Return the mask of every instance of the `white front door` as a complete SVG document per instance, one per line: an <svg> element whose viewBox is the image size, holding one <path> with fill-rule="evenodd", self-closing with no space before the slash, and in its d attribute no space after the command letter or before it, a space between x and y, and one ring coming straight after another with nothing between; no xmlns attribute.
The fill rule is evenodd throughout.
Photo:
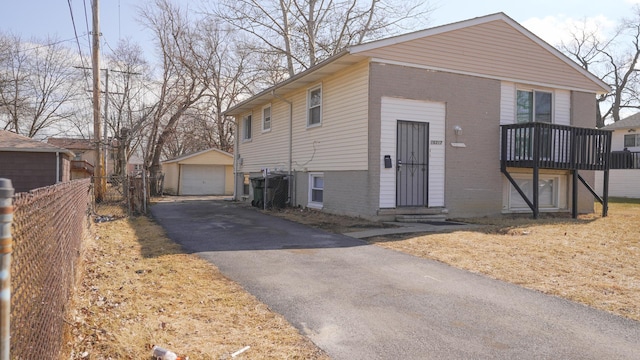
<svg viewBox="0 0 640 360"><path fill-rule="evenodd" d="M380 196L379 204L380 208L395 208L399 206L417 206L440 207L444 206L445 160L445 115L446 107L445 103L440 102L422 101L383 97L381 104L380 185ZM397 173L398 159L403 160L398 157L398 123L403 122L424 123L428 130L428 142L423 144L427 153L425 173L426 191L422 193L415 191L412 196L424 197L424 203L420 203L419 199L413 199L398 200L398 180ZM386 168L383 159L388 155L393 160L392 167Z"/></svg>

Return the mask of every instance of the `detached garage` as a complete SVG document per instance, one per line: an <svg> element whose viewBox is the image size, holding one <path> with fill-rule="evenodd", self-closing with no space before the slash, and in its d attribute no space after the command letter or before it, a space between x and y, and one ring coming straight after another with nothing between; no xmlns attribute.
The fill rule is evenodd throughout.
<svg viewBox="0 0 640 360"><path fill-rule="evenodd" d="M165 175L164 184L164 193L172 195L233 195L233 155L229 153L216 149L209 149L162 162L162 168Z"/></svg>

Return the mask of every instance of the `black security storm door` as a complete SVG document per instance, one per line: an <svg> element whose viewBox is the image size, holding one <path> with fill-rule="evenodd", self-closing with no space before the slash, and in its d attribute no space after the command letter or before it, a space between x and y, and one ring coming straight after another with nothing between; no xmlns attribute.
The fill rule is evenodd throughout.
<svg viewBox="0 0 640 360"><path fill-rule="evenodd" d="M429 123L397 120L397 157L396 168L397 172L396 179L396 206L401 207L424 207L428 206L428 166L429 144Z"/></svg>

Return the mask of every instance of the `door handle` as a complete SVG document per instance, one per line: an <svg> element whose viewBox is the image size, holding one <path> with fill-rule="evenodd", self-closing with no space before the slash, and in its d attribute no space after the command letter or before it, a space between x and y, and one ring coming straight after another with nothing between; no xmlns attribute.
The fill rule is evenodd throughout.
<svg viewBox="0 0 640 360"><path fill-rule="evenodd" d="M400 169L402 165L402 161L403 160L399 159L397 161L397 170L401 170Z"/></svg>

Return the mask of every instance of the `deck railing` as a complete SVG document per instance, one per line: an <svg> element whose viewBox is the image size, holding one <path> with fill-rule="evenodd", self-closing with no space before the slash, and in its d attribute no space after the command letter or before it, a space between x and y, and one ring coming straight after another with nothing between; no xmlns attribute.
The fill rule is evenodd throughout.
<svg viewBox="0 0 640 360"><path fill-rule="evenodd" d="M612 151L610 161L610 169L640 169L640 152L620 151Z"/></svg>
<svg viewBox="0 0 640 360"><path fill-rule="evenodd" d="M609 168L610 157L606 155L610 152L611 136L611 131L535 122L518 124L501 125L501 161L503 167L518 167L548 169L586 170L605 170Z"/></svg>
<svg viewBox="0 0 640 360"><path fill-rule="evenodd" d="M94 170L94 166L90 163L84 160L72 160L71 163L71 170L74 171L84 171L89 174L93 176Z"/></svg>

